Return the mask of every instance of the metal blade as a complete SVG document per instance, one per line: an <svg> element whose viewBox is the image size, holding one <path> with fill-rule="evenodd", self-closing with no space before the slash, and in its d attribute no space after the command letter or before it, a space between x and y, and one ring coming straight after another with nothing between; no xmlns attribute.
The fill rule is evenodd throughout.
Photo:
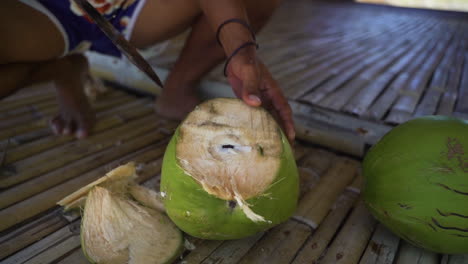
<svg viewBox="0 0 468 264"><path fill-rule="evenodd" d="M94 7L85 0L74 0L77 5L97 24L104 33L123 54L136 66L142 71L158 85L159 85L162 89L163 85L157 74L156 74L151 66L128 41L124 38L122 34L115 29L113 25L106 20Z"/></svg>

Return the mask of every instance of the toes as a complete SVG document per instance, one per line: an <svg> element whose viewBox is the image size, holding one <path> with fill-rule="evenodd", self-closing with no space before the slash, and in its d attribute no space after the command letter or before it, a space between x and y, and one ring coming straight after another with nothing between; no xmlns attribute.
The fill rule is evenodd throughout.
<svg viewBox="0 0 468 264"><path fill-rule="evenodd" d="M65 128L64 126L62 134L65 135L70 135L74 133L75 129L76 126L74 121L70 120L72 121L69 121L65 123Z"/></svg>
<svg viewBox="0 0 468 264"><path fill-rule="evenodd" d="M49 123L50 127L51 127L52 131L55 135L58 135L62 134L65 124L65 123L60 116L55 116L57 117L52 118Z"/></svg>
<svg viewBox="0 0 468 264"><path fill-rule="evenodd" d="M77 128L75 134L76 137L80 139L88 136L92 127L94 121L93 118L79 118L77 121Z"/></svg>

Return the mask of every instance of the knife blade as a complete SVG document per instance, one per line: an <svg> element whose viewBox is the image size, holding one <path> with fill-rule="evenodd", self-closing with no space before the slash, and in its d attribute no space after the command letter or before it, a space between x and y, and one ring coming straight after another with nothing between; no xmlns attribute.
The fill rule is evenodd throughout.
<svg viewBox="0 0 468 264"><path fill-rule="evenodd" d="M163 85L160 79L151 66L139 53L134 46L132 46L114 26L90 4L85 0L74 0L75 3L96 23L103 32L122 53L137 67L142 71L159 86L163 89Z"/></svg>

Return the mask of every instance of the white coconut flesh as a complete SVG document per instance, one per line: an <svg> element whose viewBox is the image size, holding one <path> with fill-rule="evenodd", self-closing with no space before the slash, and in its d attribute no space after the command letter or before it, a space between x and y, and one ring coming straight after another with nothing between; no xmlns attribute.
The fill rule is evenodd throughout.
<svg viewBox="0 0 468 264"><path fill-rule="evenodd" d="M89 192L86 203L82 225L82 243L85 254L95 263L165 263L171 260L178 252L182 244L182 235L180 231L170 220L167 216L160 212L140 205L119 194L115 194L104 188L96 186Z"/></svg>
<svg viewBox="0 0 468 264"><path fill-rule="evenodd" d="M273 118L263 109L259 107L251 107L236 99L215 99L200 105L190 113L179 129L179 136L176 148L177 161L184 171L199 183L205 191L221 199L237 202L249 218L256 220L265 220L250 210L244 200L261 195L267 195L268 188L274 183L281 163L282 145L281 130Z"/></svg>

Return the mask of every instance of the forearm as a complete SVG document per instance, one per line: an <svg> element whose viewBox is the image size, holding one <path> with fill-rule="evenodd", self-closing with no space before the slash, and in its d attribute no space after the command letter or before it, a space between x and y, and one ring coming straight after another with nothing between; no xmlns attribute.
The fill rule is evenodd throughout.
<svg viewBox="0 0 468 264"><path fill-rule="evenodd" d="M207 18L214 32L216 32L219 26L228 19L234 18L241 19L248 23L249 22L245 6L243 2L239 0L199 0L202 11ZM223 46L225 52L228 57L234 50L244 43L250 41L254 41L252 34L248 28L238 23L228 23L222 27L219 35L219 39ZM245 49L252 55L255 55L255 47L251 46Z"/></svg>

